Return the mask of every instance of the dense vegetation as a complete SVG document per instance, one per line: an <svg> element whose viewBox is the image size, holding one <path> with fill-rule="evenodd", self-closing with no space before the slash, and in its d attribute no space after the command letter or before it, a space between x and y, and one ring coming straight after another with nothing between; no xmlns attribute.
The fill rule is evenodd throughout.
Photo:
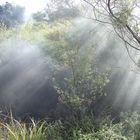
<svg viewBox="0 0 140 140"><path fill-rule="evenodd" d="M122 104L119 104L119 110L116 109L111 102L116 97L113 93L117 89L109 88L114 86L111 82L113 70L109 64L102 68L101 65L105 62L99 63L98 48L99 47L93 38L94 34L93 29L97 27L102 28L102 25L96 26L90 20L86 20L80 17L80 10L74 6L71 7L68 3L63 2L63 4L59 1L53 1L46 11L33 14L33 18L34 20L19 26L16 26L22 21L16 17L14 27L10 24L11 18L17 13L11 12L10 16L5 9L7 5L11 7L12 11L17 11L17 8L8 3L0 7L2 14L9 20L1 20L0 33L0 46L2 51L0 53L0 66L5 67L14 59L14 55L7 55L9 52L9 48L22 55L27 52L28 54L28 48L23 54L16 45L11 43L16 42L21 42L24 47L29 43L29 47L34 48L39 50L39 57L33 57L35 61L41 57L44 61L43 66L47 63L51 66L46 71L49 69L49 74L45 75L41 74L45 71L39 71L43 78L47 76L49 83L55 94L56 102L54 103L55 107L50 106L51 109L46 109L47 105L42 108L42 112L36 108L35 112L45 113L41 117L37 117L31 112L25 112L31 115L22 117L17 113L22 112L23 107L20 103L23 99L24 106L28 108L28 104L26 105L26 97L15 94L10 90L11 94L5 95L1 92L2 99L6 101L0 102L0 106L6 105L6 109L1 108L2 112L0 112L0 139L3 140L140 140L140 117L139 110L134 108L128 107L122 114L123 108ZM31 67L31 71L34 68L41 70L42 64L37 67ZM40 77L34 77L34 71L29 75L33 74L34 80L38 79ZM21 101L14 100L17 96ZM26 82L22 79L24 75L22 75L20 81ZM10 109L10 115L6 112ZM35 100L32 96L30 101ZM32 79L30 83L32 90ZM4 81L4 80L0 84L0 88ZM40 107L43 103L39 102ZM26 64L26 61L20 64ZM102 58L106 59L107 55ZM51 6L55 6L55 10ZM7 42L11 42L10 46ZM2 87L0 91L4 91ZM111 93L109 93L109 89L111 89ZM98 107L102 105L102 109ZM21 16L23 11L21 9Z"/></svg>
<svg viewBox="0 0 140 140"><path fill-rule="evenodd" d="M76 119L75 118L63 121L57 121L49 123L42 121L36 122L32 120L30 124L26 124L22 122L14 120L11 115L10 122L6 123L1 122L1 129L0 138L6 140L58 140L66 140L64 139L73 140L94 140L92 139L99 140L139 140L140 138L139 129L140 131L140 119L139 115L135 112L133 113L128 113L122 114L121 121L120 123L114 124L108 117L106 118L101 118L95 119L94 116L86 116L83 118L78 120Z"/></svg>

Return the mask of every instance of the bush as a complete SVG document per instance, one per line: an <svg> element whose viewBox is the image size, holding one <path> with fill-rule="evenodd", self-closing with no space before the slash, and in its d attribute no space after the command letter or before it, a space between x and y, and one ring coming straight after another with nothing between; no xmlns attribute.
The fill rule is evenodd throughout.
<svg viewBox="0 0 140 140"><path fill-rule="evenodd" d="M54 74L53 81L59 97L59 101L60 103L65 105L66 106L70 109L72 114L78 115L76 112L84 113L91 110L90 109L95 106L91 106L95 100L99 100L101 97L106 95L105 91L104 93L104 88L105 88L109 81L108 77L109 73L108 71L102 72L100 72L95 64L95 62L96 64L94 47L91 45L82 45L72 37L73 35L69 34L68 30L66 30L68 25L63 26L58 25L61 27L59 30L58 26L56 31L56 29L49 32L46 36L46 44L43 46L47 48L46 49L47 54L49 55L55 60L56 64L56 69L54 70ZM64 71L62 70L67 71L67 75L63 74L60 81L60 76L57 77L56 75L59 75L60 71ZM82 37L81 35L78 40L82 40L83 35Z"/></svg>

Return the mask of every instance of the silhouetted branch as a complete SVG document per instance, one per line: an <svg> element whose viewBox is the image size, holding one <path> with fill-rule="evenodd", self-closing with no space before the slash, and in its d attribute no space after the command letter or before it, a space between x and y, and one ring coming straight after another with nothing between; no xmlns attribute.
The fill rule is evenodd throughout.
<svg viewBox="0 0 140 140"><path fill-rule="evenodd" d="M109 18L111 19L112 23L109 22L104 19L93 18L93 20L95 20L102 23L112 24L113 28L114 27L118 25L114 25L113 22L114 22L118 23L121 27L122 28L126 29L126 34L129 33L133 38L133 42L137 43L137 45L136 46L128 40L130 38L126 39L119 34L119 37L127 44L134 49L138 51L140 51L140 38L137 32L137 35L133 29L132 29L128 23L125 23L124 25L124 21L120 18L115 15L113 11L114 7L115 9L116 3L119 0L101 0L103 1L99 0L95 0L93 3L88 0L82 0L85 2L89 5L92 6L92 7L94 10L95 11L99 14L101 15L99 16L104 16L104 15L106 16L105 12L107 13ZM104 13L99 10L104 9ZM138 24L137 21L136 23ZM95 2L95 6L94 4ZM98 8L97 6L98 4ZM137 18L138 20L138 17ZM119 27L118 28L119 30Z"/></svg>

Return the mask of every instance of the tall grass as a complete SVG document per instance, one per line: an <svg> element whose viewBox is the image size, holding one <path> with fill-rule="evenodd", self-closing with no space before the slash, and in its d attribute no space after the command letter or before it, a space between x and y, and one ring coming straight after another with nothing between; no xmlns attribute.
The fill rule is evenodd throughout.
<svg viewBox="0 0 140 140"><path fill-rule="evenodd" d="M70 120L60 121L50 122L48 123L44 121L42 122L36 122L32 120L30 124L27 124L20 121L14 120L13 117L6 123L1 121L0 124L0 140L140 140L139 134L140 126L140 115L137 113L126 113L128 114L123 114L122 121L116 124L113 124L109 118L110 117L97 119L95 120L93 116L85 116L85 117L80 119L80 120L74 118L68 119Z"/></svg>
<svg viewBox="0 0 140 140"><path fill-rule="evenodd" d="M9 122L8 123L0 122L0 139L3 140L45 140L46 138L45 131L46 129L45 124L47 123L43 122L41 123L39 122L35 123L35 121L31 120L31 123L29 124L24 123L20 121L18 121L14 119L11 117Z"/></svg>

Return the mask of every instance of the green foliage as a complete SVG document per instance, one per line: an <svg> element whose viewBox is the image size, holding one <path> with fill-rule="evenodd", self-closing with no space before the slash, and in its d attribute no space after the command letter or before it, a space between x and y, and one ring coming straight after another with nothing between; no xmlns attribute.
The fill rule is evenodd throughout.
<svg viewBox="0 0 140 140"><path fill-rule="evenodd" d="M123 129L122 133L125 135L127 134L127 137L131 137L131 139L139 140L140 138L140 132L139 134L140 130L140 113L134 112L132 113L128 112L126 113L122 113L121 116L121 120L123 123L123 127L122 125Z"/></svg>
<svg viewBox="0 0 140 140"><path fill-rule="evenodd" d="M39 45L45 55L49 55L56 63L55 64L54 76L52 79L54 83L54 87L58 94L59 104L66 106L70 109L72 115L69 120L50 122L49 123L43 122L36 122L32 121L32 123L28 125L22 122L16 121L12 117L10 123L0 122L0 139L9 140L94 140L140 140L140 135L139 133L140 129L140 116L138 113L128 114L122 114L121 123L113 124L109 117L96 119L91 115L92 110L94 107L94 102L98 101L102 97L108 95L103 91L109 81L108 77L109 73L108 71L102 72L99 71L96 65L96 60L94 56L94 47L87 42L81 43L84 37L78 36L77 32L70 33L74 27L73 23L69 21L63 20L59 20L59 21L49 24L45 22L32 23L28 23L22 26L19 31L19 37L22 39L34 44ZM128 22L131 11L127 7L123 7L116 15L125 26ZM15 30L7 30L5 25L1 24L0 33L1 42L6 39L15 34ZM63 79L61 81L59 78L59 72L68 72L68 75L62 75ZM78 38L75 42L75 35ZM78 42L80 39L80 43Z"/></svg>
<svg viewBox="0 0 140 140"><path fill-rule="evenodd" d="M4 41L5 40L14 35L14 30L10 29L12 30L7 30L6 26L3 24L1 24L0 27L0 42Z"/></svg>
<svg viewBox="0 0 140 140"><path fill-rule="evenodd" d="M84 111L89 109L92 102L107 94L102 91L109 81L107 77L108 77L108 73L106 72L102 73L98 72L97 68L95 65L94 50L93 46L83 46L79 45L79 42L74 42L72 37L71 39L67 32L59 32L58 27L57 30L54 30L47 35L47 43L46 47L49 55L53 57L58 63L58 68L55 73L59 73L64 67L68 72L69 70L69 76L64 77L63 79L60 83L59 77L58 80L55 75L53 81L54 81L56 85L55 87L59 95L59 101L63 104L70 107L73 110L73 109L84 110ZM61 83L62 82L65 84L61 87Z"/></svg>
<svg viewBox="0 0 140 140"><path fill-rule="evenodd" d="M115 11L114 16L117 18L113 18L113 25L119 27L117 28L122 28L128 24L131 23L132 19L133 19L132 14L134 9L133 8L133 3L134 5L133 1L129 1L123 0L125 1L120 1L116 2L116 6L114 11L113 12Z"/></svg>
<svg viewBox="0 0 140 140"><path fill-rule="evenodd" d="M61 104L68 106L74 111L71 112L75 112L79 110L82 112L89 111L89 109L93 101L94 101L107 94L102 91L109 81L107 77L108 77L108 73L106 72L102 73L98 71L97 67L95 65L94 51L94 47L91 45L82 45L77 41L73 37L74 31L73 34L68 34L74 29L73 24L74 23L64 20L60 20L62 21L51 23L53 24L41 23L28 23L22 26L19 33L19 37L21 40L25 40L36 45L39 44L46 56L47 55L48 55L56 62L54 76L55 88L56 88L59 96L59 100ZM64 68L68 72L68 76L62 76L63 80L60 82L55 75L57 75L61 70L62 72ZM81 36L80 35L78 40L82 40ZM61 86L62 83L64 83L64 86Z"/></svg>
<svg viewBox="0 0 140 140"><path fill-rule="evenodd" d="M9 123L0 123L1 128L0 139L15 140L44 140L46 139L45 128L46 130L45 125L46 123L45 122L41 123L40 122L36 123L32 120L32 124L30 124L29 128L25 125L27 124L14 120L12 117L11 120Z"/></svg>
<svg viewBox="0 0 140 140"><path fill-rule="evenodd" d="M54 39L59 39L59 37L63 36L63 33L64 35L66 31L67 33L70 23L66 21L59 21L61 22L52 23L54 24L49 24L45 22L37 23L30 22L21 26L20 31L20 35L21 39L25 40L36 45L39 44L41 46L43 46L44 42L46 43L46 42L48 43L44 46L47 48L48 47L52 47L52 53L53 51L53 47L55 47L51 45L52 42L54 46L54 43L56 43ZM59 43L58 41L57 43Z"/></svg>
<svg viewBox="0 0 140 140"><path fill-rule="evenodd" d="M61 104L63 104L67 106L73 110L72 112L76 112L75 109L78 110L80 109L83 112L88 111L88 110L93 102L106 94L103 90L109 81L107 77L108 77L108 72L104 72L104 73L99 72L96 66L95 67L94 47L91 45L80 45L82 44L77 41L82 40L83 36L79 36L79 37L76 41L73 37L74 32L70 35L71 30L74 30L73 23L68 21L62 20L58 22L54 22L53 24L42 23L38 23L26 24L26 25L22 27L21 33L21 37L25 40L27 40L35 44L39 44L42 48L45 55L49 55L56 63L55 64L54 76L53 81L55 85L55 89L57 90L59 96L59 100ZM64 70L68 72L68 76L62 76L64 80L60 81L57 77L57 73L59 76L59 72L63 71ZM61 87L62 83L64 83L63 86L62 85Z"/></svg>
<svg viewBox="0 0 140 140"><path fill-rule="evenodd" d="M48 123L44 122L36 122L32 121L32 123L27 125L19 121L17 121L12 118L10 122L8 123L1 122L0 125L0 131L1 131L0 135L0 139L9 140L67 140L118 140L139 140L140 120L140 114L135 112L131 113L123 113L120 122L116 124L113 124L109 117L100 118L96 119L92 116L84 116L84 117L80 119L72 118L70 120L66 120L62 122L61 121L57 121Z"/></svg>

